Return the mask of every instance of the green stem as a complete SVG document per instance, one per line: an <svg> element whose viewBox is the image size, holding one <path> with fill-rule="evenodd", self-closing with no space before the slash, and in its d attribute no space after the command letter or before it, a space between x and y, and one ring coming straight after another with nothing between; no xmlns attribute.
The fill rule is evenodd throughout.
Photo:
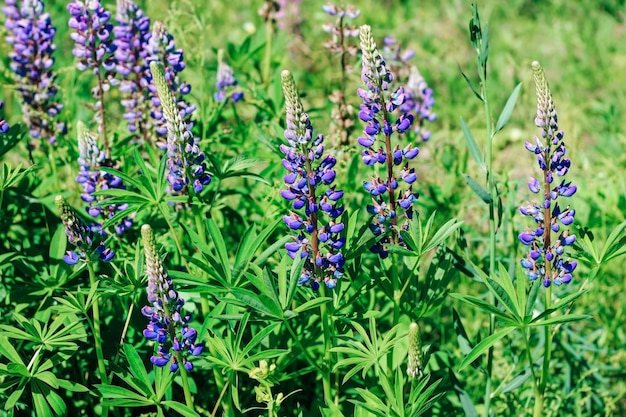
<svg viewBox="0 0 626 417"><path fill-rule="evenodd" d="M186 405L191 409L193 409L193 401L190 390L189 385L187 370L185 369L182 354L181 352L176 352L176 356L178 361L181 378L182 384Z"/></svg>
<svg viewBox="0 0 626 417"><path fill-rule="evenodd" d="M536 373L534 369L534 362L532 358L532 354L530 344L528 329L527 327L522 327L522 332L525 344L526 355L528 360L530 370L533 382L533 388L536 399L540 397L540 390L539 388L540 382L537 377ZM533 416L536 417L536 414Z"/></svg>
<svg viewBox="0 0 626 417"><path fill-rule="evenodd" d="M488 191L491 198L489 204L489 274L490 276L496 273L495 261L496 249L496 230L495 207L497 203L497 195L493 173L493 151L492 147L494 134L492 123L490 106L488 96L487 80L482 71L479 70L482 86L482 93L486 122L486 167L487 169L486 176ZM490 410L490 403L492 392L492 383L491 379L493 366L493 347L489 347L487 354L487 377L484 400L485 404L484 416L488 417ZM495 332L495 316L490 313L489 320L489 336ZM489 298L490 303L494 304L495 300L494 295L490 293ZM479 68L481 68L480 61Z"/></svg>
<svg viewBox="0 0 626 417"><path fill-rule="evenodd" d="M222 376L217 371L213 373L216 375L216 381L219 387L219 383L223 383L223 386L220 392L220 394L210 415L211 417L215 417L219 408L220 404L222 404L222 401L226 393L230 383L229 381L224 382ZM224 412L223 415L225 416L229 416L233 415L232 408L225 405L222 407Z"/></svg>
<svg viewBox="0 0 626 417"><path fill-rule="evenodd" d="M543 415L543 405L545 396L545 392L550 372L551 350L553 335L551 331L551 325L544 326L544 335L545 341L541 380L540 382L538 395L536 398L533 416L538 417ZM551 304L551 287L547 287L545 293L545 307L547 311L550 308Z"/></svg>
<svg viewBox="0 0 626 417"><path fill-rule="evenodd" d="M332 359L330 350L331 346L331 335L329 321L330 319L329 312L325 302L320 305L320 312L321 316L324 340L324 350L322 372L323 381L324 399L326 404L330 404L334 401L332 399L331 372L332 368L331 363ZM325 284L321 283L319 290L321 298L325 296Z"/></svg>
<svg viewBox="0 0 626 417"><path fill-rule="evenodd" d="M102 384L107 385L109 384L104 359L102 344L101 330L100 326L101 324L98 299L95 299L92 305L92 311L93 319L92 321L88 321L94 337L94 343L98 366L98 370ZM97 286L97 282L93 266L90 260L87 260L87 265L91 287ZM102 416L106 417L108 414L108 407L102 405Z"/></svg>
<svg viewBox="0 0 626 417"><path fill-rule="evenodd" d="M121 352L123 349L123 343L128 330L131 318L135 307L133 302L131 299L131 303L128 309L128 313L121 333L117 351L113 361L113 365L117 365L120 357ZM111 382L114 375L112 369L108 377Z"/></svg>
<svg viewBox="0 0 626 417"><path fill-rule="evenodd" d="M273 24L270 18L266 20L265 27L265 39L266 43L265 48L265 53L263 63L263 74L262 72L263 83L265 87L269 86L270 82L271 64L272 52L273 30Z"/></svg>

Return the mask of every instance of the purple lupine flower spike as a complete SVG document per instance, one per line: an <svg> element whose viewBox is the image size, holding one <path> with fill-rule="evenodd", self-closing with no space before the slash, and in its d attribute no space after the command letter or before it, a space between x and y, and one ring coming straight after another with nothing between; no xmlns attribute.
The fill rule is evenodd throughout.
<svg viewBox="0 0 626 417"><path fill-rule="evenodd" d="M117 24L113 29L115 46L116 70L121 79L119 87L123 97L121 101L125 110L124 117L127 121L128 129L134 136L135 141L144 142L148 141L152 125L150 114L150 97L148 88L151 81L148 62L149 42L152 35L150 28L150 18L146 16L136 3L130 0L118 0L116 18Z"/></svg>
<svg viewBox="0 0 626 417"><path fill-rule="evenodd" d="M541 138L535 138L536 145L526 141L525 148L535 155L543 175L541 179L531 178L528 184L530 191L540 196L541 200L524 204L519 210L522 214L533 218L536 224L535 228L530 228L519 235L520 242L530 248L527 256L520 262L530 280L540 279L546 288L553 283L557 285L566 284L572 280L572 274L578 263L565 256L565 248L575 243L576 237L567 227L574 222L575 210L568 205L564 207L560 204L564 198L572 196L578 188L564 179L559 180L555 177L565 177L571 164L569 159L565 158L566 148L563 140L564 132L559 128L557 115L548 83L541 65L535 61L532 65L537 96L537 115L534 122L541 130Z"/></svg>
<svg viewBox="0 0 626 417"><path fill-rule="evenodd" d="M43 143L56 144L57 136L66 132L65 124L55 120L63 108L62 104L55 100L58 89L56 82L56 76L51 69L54 64L53 54L56 48L54 44L54 37L57 31L52 25L50 15L44 12L44 6L42 0L25 0L18 4L17 0L6 0L3 11L6 16L5 26L10 34L5 39L14 49L8 54L11 59L10 68L14 72L24 120L30 131L31 138L38 139Z"/></svg>
<svg viewBox="0 0 626 417"><path fill-rule="evenodd" d="M414 169L409 167L410 162L420 151L411 144L399 144L400 135L408 131L414 120L414 116L400 110L406 100L406 92L402 86L390 93L390 86L394 77L379 52L372 36L370 26L364 25L360 30L362 57L362 69L361 78L366 88L358 88L358 95L364 102L360 107L359 117L365 124L364 135L356 141L366 149L362 151L362 161L369 166L380 164L386 167L386 175L382 177L376 175L364 182L364 187L372 196L372 204L367 207L368 211L373 217L370 228L376 237L388 233L371 248L372 252L377 253L383 258L388 257L387 243L402 244L400 236L395 228L399 219L403 220L401 229L408 229L410 220L413 215L413 206L419 196L411 190L417 178ZM398 109L401 114L393 122L392 113ZM400 181L406 183L407 187L400 187ZM393 146L392 137L398 138ZM402 168L398 173L396 167Z"/></svg>
<svg viewBox="0 0 626 417"><path fill-rule="evenodd" d="M184 122L181 109L176 100L166 80L163 64L151 61L150 68L153 80L157 90L159 100L166 123L167 135L167 166L169 170L167 177L171 190L175 192L188 192L188 185L191 185L196 193L200 193L206 185L210 183L211 177L207 171L205 160L205 154L198 148L199 138L194 137L188 124Z"/></svg>
<svg viewBox="0 0 626 417"><path fill-rule="evenodd" d="M9 131L10 127L10 126L5 120L3 116L0 116L0 134L3 134ZM4 104L1 100L0 102L0 110L2 110L4 106Z"/></svg>
<svg viewBox="0 0 626 417"><path fill-rule="evenodd" d="M96 231L101 230L102 226L99 220L103 222L113 217L115 214L128 208L128 204L110 204L104 206L100 204L102 197L97 197L92 194L96 191L110 189L125 189L122 179L112 174L106 172L100 169L102 167L111 167L112 163L107 157L104 151L100 150L95 137L91 134L83 123L80 120L77 125L78 137L79 156L78 161L80 168L76 181L83 186L83 192L80 197L88 204L86 209L89 215L96 220L96 224L91 227ZM116 232L119 236L126 230L132 226L132 219L127 217L122 219L115 227Z"/></svg>
<svg viewBox="0 0 626 417"><path fill-rule="evenodd" d="M60 194L55 198L55 203L60 215L61 219L65 226L65 231L69 242L76 246L75 251L67 251L63 259L67 264L75 264L80 260L89 260L96 256L101 260L105 262L109 261L114 257L114 253L111 249L106 247L102 241L97 242L92 228L86 225L78 216L74 210Z"/></svg>
<svg viewBox="0 0 626 417"><path fill-rule="evenodd" d="M151 357L151 361L154 365L162 367L168 364L170 371L175 372L179 369L179 364L182 362L185 369L189 371L193 370L193 365L189 360L191 356L199 356L203 350L203 345L197 341L197 331L190 327L191 314L183 311L184 301L179 295L175 288L171 278L164 267L157 249L155 236L150 226L146 224L142 226L141 231L146 261L146 271L148 276L147 297L149 304L141 309L142 314L151 320L142 334L146 339L157 342L157 353Z"/></svg>
<svg viewBox="0 0 626 417"><path fill-rule="evenodd" d="M304 111L293 77L289 71L283 71L281 76L286 105L286 125L285 136L287 143L280 146L280 150L285 156L282 163L288 173L284 178L286 188L281 191L281 196L292 203L293 211L283 217L287 226L298 233L285 247L289 255L294 258L300 250L299 256L306 259L299 283L311 285L314 290L318 289L321 281L329 288L334 288L343 273L344 260L341 250L346 240L341 235L344 227L339 218L343 212L343 206L340 201L344 193L333 185L335 177L334 166L337 160L331 155L324 156L323 135L313 136L313 128L308 116Z"/></svg>
<svg viewBox="0 0 626 417"><path fill-rule="evenodd" d="M149 66L151 62L160 62L164 67L164 76L168 86L173 94L182 119L190 132L195 124L191 118L196 106L187 102L185 98L191 91L191 86L180 79L179 75L185 68L183 49L177 49L173 36L167 30L163 22L157 21L153 25L152 34L147 47L148 54L146 59ZM151 102L151 115L155 124L157 134L160 140L157 144L161 149L167 149L166 139L168 134L167 124L154 80L148 86Z"/></svg>
<svg viewBox="0 0 626 417"><path fill-rule="evenodd" d="M238 84L234 76L232 68L224 61L223 50L218 50L218 58L217 77L216 86L217 90L214 95L214 99L219 102L231 100L234 103L244 98L244 94L237 86Z"/></svg>
<svg viewBox="0 0 626 417"><path fill-rule="evenodd" d="M92 90L92 95L96 100L94 117L104 141L105 152L110 155L106 127L104 97L104 93L109 90L110 86L117 83L114 78L116 65L114 52L116 47L113 41L113 25L109 22L112 14L104 9L99 0L76 0L68 4L67 8L70 14L68 25L74 32L70 35L75 44L72 54L76 57L76 66L79 71L91 70L97 78L97 84Z"/></svg>

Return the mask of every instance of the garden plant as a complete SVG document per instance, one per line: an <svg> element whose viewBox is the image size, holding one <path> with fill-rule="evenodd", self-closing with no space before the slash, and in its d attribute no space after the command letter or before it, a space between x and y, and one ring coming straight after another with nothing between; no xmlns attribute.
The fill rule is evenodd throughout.
<svg viewBox="0 0 626 417"><path fill-rule="evenodd" d="M3 0L0 45L0 416L355 416L406 417L429 416L626 416L626 319L624 307L626 251L626 87L626 4L623 0L467 1L418 2L393 0L333 4L315 0L142 0Z"/></svg>

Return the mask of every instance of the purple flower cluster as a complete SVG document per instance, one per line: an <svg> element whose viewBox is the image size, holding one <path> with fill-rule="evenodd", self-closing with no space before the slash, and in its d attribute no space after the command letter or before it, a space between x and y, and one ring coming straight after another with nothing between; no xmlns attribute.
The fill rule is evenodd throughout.
<svg viewBox="0 0 626 417"><path fill-rule="evenodd" d="M400 107L400 111L414 115L413 131L420 136L423 141L428 141L431 135L430 131L425 127L425 123L435 121L437 116L432 110L435 101L433 95L433 91L427 84L417 67L411 66L409 79L404 89L405 95L405 101Z"/></svg>
<svg viewBox="0 0 626 417"><path fill-rule="evenodd" d="M5 121L3 116L0 116L0 134L3 134L9 131L10 127L10 125ZM0 110L2 110L4 106L4 104L1 100L0 102Z"/></svg>
<svg viewBox="0 0 626 417"><path fill-rule="evenodd" d="M148 90L151 80L147 58L149 52L148 47L152 33L150 29L150 20L139 7L132 0L118 0L116 17L117 25L113 28L115 49L116 69L121 78L119 87L123 97L121 102L125 110L124 117L127 122L129 131L135 135L141 140L145 141L149 138L151 125L150 126L149 105L150 99Z"/></svg>
<svg viewBox="0 0 626 417"><path fill-rule="evenodd" d="M362 161L369 166L383 165L385 174L383 177L376 175L364 182L364 187L373 196L373 204L367 206L368 212L374 216L370 228L376 237L392 232L381 239L370 249L384 258L388 256L386 243L401 243L397 232L394 228L402 212L405 220L401 227L407 229L413 213L412 205L417 201L418 195L412 191L412 185L417 179L414 169L409 167L409 161L416 157L420 151L409 143L405 147L398 144L392 145L392 137L395 133L398 136L408 131L414 119L413 115L401 112L393 124L390 115L404 104L407 98L404 87L400 87L391 93L388 93L393 76L379 52L373 39L370 27L364 24L360 30L362 57L362 71L361 78L367 88L358 88L358 95L363 101L360 107L359 118L366 123L363 136L358 138L358 143L365 148L362 152ZM408 187L404 190L400 190L399 181L403 181ZM394 172L395 167L402 167L396 176Z"/></svg>
<svg viewBox="0 0 626 417"><path fill-rule="evenodd" d="M541 201L527 203L520 207L521 214L534 218L536 225L535 229L528 229L519 235L520 242L530 248L527 256L520 261L530 280L541 279L544 286L548 287L553 283L557 285L566 284L572 280L572 274L578 263L565 257L565 248L575 242L576 236L567 229L561 230L574 222L575 212L570 206L563 207L558 203L564 198L570 197L577 191L577 187L564 179L559 180L554 177L565 177L571 164L570 160L565 157L566 149L563 139L565 133L559 129L557 114L543 69L537 61L532 63L538 103L535 123L541 130L542 138L535 137L535 143L526 142L525 148L536 156L543 178L539 179L531 178L528 184L530 191L543 197ZM558 232L558 238L553 238Z"/></svg>
<svg viewBox="0 0 626 417"><path fill-rule="evenodd" d="M193 369L193 364L189 360L189 356L199 356L203 350L203 345L197 342L197 331L188 325L192 315L181 310L185 302L175 290L174 284L163 265L157 250L155 237L150 225L143 225L141 229L148 278L147 295L150 305L142 307L141 313L151 320L143 332L145 339L158 342L157 353L151 357L151 361L154 365L162 367L169 363L170 372L177 372L180 362L188 372Z"/></svg>
<svg viewBox="0 0 626 417"><path fill-rule="evenodd" d="M80 260L88 260L94 255L104 262L108 262L114 257L114 253L110 248L106 248L103 242L96 243L94 240L94 231L81 220L73 209L62 196L58 195L55 200L56 206L60 214L61 219L65 226L65 231L69 242L76 246L76 251L67 251L63 259L68 264L75 264Z"/></svg>
<svg viewBox="0 0 626 417"><path fill-rule="evenodd" d="M89 215L96 219L100 218L106 220L113 217L116 213L124 210L128 208L128 204L124 204L118 205L112 204L104 206L99 205L99 199L92 194L97 190L118 189L125 189L122 179L112 174L102 171L100 167L112 167L111 161L107 159L106 154L100 149L94 136L89 132L84 124L79 121L77 126L78 132L78 136L79 156L78 161L80 168L76 181L83 186L82 200L88 203L87 211ZM119 235L132 226L132 220L129 218L124 218L115 227L116 233ZM100 230L102 225L96 224L93 230Z"/></svg>
<svg viewBox="0 0 626 417"><path fill-rule="evenodd" d="M313 136L313 127L301 104L293 77L287 70L282 72L282 87L286 102L286 125L285 136L287 143L280 146L280 150L285 156L281 163L289 173L284 178L286 189L281 190L281 196L292 203L293 210L282 218L291 230L298 231L298 235L293 237L293 241L284 245L288 253L294 259L300 250L300 258L307 258L298 284L309 283L314 290L318 289L322 280L328 288L335 288L338 279L343 275L344 258L340 250L344 246L345 238L341 236L344 226L339 218L343 212L343 206L340 202L344 192L332 185L336 175L334 169L337 160L331 155L324 156L323 135Z"/></svg>
<svg viewBox="0 0 626 417"><path fill-rule="evenodd" d="M56 143L57 135L65 133L65 124L55 121L64 106L54 99L58 90L56 83L56 77L52 70L54 63L53 54L55 50L54 39L57 30L52 26L50 15L44 12L44 6L42 0L25 0L18 6L18 0L6 0L3 11L6 16L5 26L10 34L5 39L14 49L8 54L11 60L10 67L15 74L17 82L17 90L20 96L23 118L30 131L30 137L52 144Z"/></svg>
<svg viewBox="0 0 626 417"><path fill-rule="evenodd" d="M193 136L188 124L184 122L182 117L183 113L166 80L163 64L156 62L151 62L150 69L164 117L166 121L167 139L167 166L169 170L167 178L174 192L185 192L187 185L191 182L195 192L200 193L211 181L211 177L206 170L205 155L198 147L199 139Z"/></svg>
<svg viewBox="0 0 626 417"><path fill-rule="evenodd" d="M197 106L191 104L186 101L185 96L189 94L191 90L191 86L185 82L180 80L179 73L186 68L183 58L183 49L177 49L173 36L167 30L163 22L155 21L153 27L152 33L147 48L148 54L146 60L148 67L151 62L159 62L163 64L164 68L165 79L169 88L173 93L176 101L176 105L187 130L191 131L194 125L191 117ZM167 124L155 82L152 79L148 87L152 106L151 115L155 122L157 135L162 139L158 144L161 149L165 149L167 145L165 141L168 132L167 128Z"/></svg>
<svg viewBox="0 0 626 417"><path fill-rule="evenodd" d="M218 54L218 64L216 85L217 91L214 95L214 99L219 102L231 100L234 103L244 98L244 93L237 88L237 82L234 76L232 68L223 60L223 52L220 50Z"/></svg>
<svg viewBox="0 0 626 417"><path fill-rule="evenodd" d="M116 47L113 41L113 26L110 22L111 14L103 8L99 0L76 0L68 4L67 8L70 14L68 25L74 31L71 36L75 43L72 53L77 59L76 67L81 71L91 69L97 78L98 84L92 90L92 96L96 99L95 112L95 119L98 124L99 132L103 134L106 142L106 126L104 116L104 92L109 89L109 84L115 84L114 80L116 65L114 52ZM104 147L108 149L108 144Z"/></svg>
<svg viewBox="0 0 626 417"><path fill-rule="evenodd" d="M432 111L435 101L433 95L433 91L428 85L416 66L410 65L409 61L415 56L415 52L410 49L402 50L400 45L395 38L389 37L385 37L382 54L386 62L388 62L391 70L400 79L405 82L404 86L405 102L399 107L401 112L410 114L414 116L413 131L421 137L422 141L429 141L431 134L425 127L426 122L432 122L436 120L436 114Z"/></svg>

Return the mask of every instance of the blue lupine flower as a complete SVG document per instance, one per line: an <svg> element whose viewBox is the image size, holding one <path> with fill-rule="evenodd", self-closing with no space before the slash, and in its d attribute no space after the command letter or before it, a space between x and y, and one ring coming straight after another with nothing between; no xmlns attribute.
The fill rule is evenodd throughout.
<svg viewBox="0 0 626 417"><path fill-rule="evenodd" d="M183 121L182 114L173 94L165 77L164 68L161 63L153 61L150 65L153 81L156 87L163 114L166 121L167 137L167 166L169 170L167 178L172 190L176 192L189 191L185 188L191 183L195 193L200 193L206 185L210 183L211 177L206 171L205 154L201 152L198 146L199 139L193 136L189 126Z"/></svg>
<svg viewBox="0 0 626 417"><path fill-rule="evenodd" d="M531 192L542 196L540 201L527 203L519 208L522 214L533 218L537 228L530 228L519 235L520 242L530 248L527 257L521 260L521 265L526 271L527 276L532 280L541 279L544 286L548 287L553 283L557 285L566 284L572 280L572 274L578 262L565 257L565 248L573 244L577 237L565 228L574 222L575 211L568 204L565 208L560 203L563 198L572 196L578 188L564 179L557 183L554 176L561 177L566 175L570 166L570 160L565 157L566 149L563 139L565 133L558 127L558 120L551 93L542 67L535 61L532 65L537 96L537 115L534 123L541 129L541 139L536 137L534 143L526 142L524 147L537 157L539 167L543 174L541 179L531 178L527 186Z"/></svg>
<svg viewBox="0 0 626 417"><path fill-rule="evenodd" d="M75 264L80 260L87 260L96 257L105 262L110 261L114 256L114 252L101 241L97 241L96 237L100 238L102 235L95 236L93 230L83 220L79 218L74 210L62 196L58 195L55 200L55 203L60 215L61 219L65 226L65 231L69 242L76 246L75 251L67 251L63 259L67 264Z"/></svg>
<svg viewBox="0 0 626 417"><path fill-rule="evenodd" d="M9 131L10 127L10 126L5 120L3 116L0 116L0 134L3 134ZM0 110L2 110L4 106L4 104L1 100L0 102Z"/></svg>
<svg viewBox="0 0 626 417"><path fill-rule="evenodd" d="M44 6L42 0L23 0L19 6L17 0L6 0L3 11L6 16L5 26L10 34L5 39L14 49L8 54L11 60L10 68L14 72L24 120L30 131L30 137L52 144L56 143L58 134L62 134L66 132L65 124L55 121L64 106L55 99L58 89L56 82L56 77L52 70L54 63L53 54L55 50L54 39L57 30L52 26L50 15L44 12Z"/></svg>
<svg viewBox="0 0 626 417"><path fill-rule="evenodd" d="M78 162L80 166L80 170L76 180L83 187L82 200L88 203L87 211L89 215L95 219L105 221L112 217L119 212L128 208L128 204L112 204L104 206L100 205L102 197L99 198L93 195L94 191L112 189L125 189L122 179L112 174L106 172L100 169L102 167L112 167L111 161L107 159L105 152L101 151L94 136L89 132L84 124L79 121L77 125L79 154ZM119 235L132 226L132 220L128 217L121 220L115 227L116 233ZM98 221L93 227L95 231L101 229L101 225Z"/></svg>
<svg viewBox="0 0 626 417"><path fill-rule="evenodd" d="M218 102L232 100L233 103L243 99L244 93L237 88L238 84L234 76L232 68L224 61L222 49L218 53L218 63L216 87L217 91L214 95L214 99Z"/></svg>
<svg viewBox="0 0 626 417"><path fill-rule="evenodd" d="M150 135L151 125L150 108L150 98L148 88L151 80L147 58L149 51L149 42L152 35L150 28L150 18L146 16L139 6L130 0L118 0L116 18L117 24L113 29L115 46L116 70L121 79L119 88L123 96L121 101L125 110L124 117L127 122L129 131L135 135L135 140L147 141Z"/></svg>
<svg viewBox="0 0 626 417"><path fill-rule="evenodd" d="M380 164L385 166L387 175L383 178L376 176L364 182L364 187L372 195L373 204L367 208L370 213L376 213L369 228L377 237L390 231L390 236L383 237L371 250L384 258L388 256L386 245L390 243L401 244L400 238L395 227L399 219L404 219L401 228L407 229L413 214L413 204L417 201L418 195L412 191L412 185L417 179L414 169L409 168L409 161L418 156L419 150L410 143L404 146L399 143L392 145L392 136L398 137L409 129L414 120L414 116L401 110L407 99L406 89L401 86L389 94L393 76L379 52L372 36L370 27L365 25L360 28L360 35L362 54L362 69L361 78L366 88L358 88L358 94L364 102L360 107L359 118L366 123L363 137L358 138L358 143L365 148L362 152L362 161L369 166ZM394 124L390 113L400 109L400 113ZM408 185L404 190L400 189L399 183L400 179ZM400 172L394 173L394 167L402 167Z"/></svg>
<svg viewBox="0 0 626 417"><path fill-rule="evenodd" d="M112 14L104 9L99 0L76 0L68 4L67 8L70 14L69 27L75 31L70 35L75 43L72 53L77 59L76 68L81 71L92 70L97 79L97 84L92 90L92 95L96 100L94 118L98 125L98 130L104 137L106 153L110 153L106 133L106 124L104 114L104 92L110 88L110 84L117 83L114 79L116 66L115 56L114 54L116 47L113 41L113 25L109 22Z"/></svg>
<svg viewBox="0 0 626 417"><path fill-rule="evenodd" d="M179 74L186 66L183 59L183 50L177 48L173 37L162 22L156 21L153 25L152 34L147 47L147 64L154 62L160 62L164 67L164 77L168 86L174 97L176 105L187 130L191 132L195 124L191 117L197 107L186 101L185 96L191 92L191 86L180 79ZM157 144L161 149L167 149L166 139L168 135L167 123L155 83L153 79L148 86L151 102L151 116L155 122L156 130L160 140Z"/></svg>
<svg viewBox="0 0 626 417"><path fill-rule="evenodd" d="M289 255L294 258L300 250L300 257L306 259L299 283L304 284L308 283L314 290L318 289L321 281L329 288L335 288L338 279L343 275L344 258L341 251L346 239L341 236L344 226L339 219L344 210L340 201L344 193L333 186L336 160L331 154L324 157L323 135L313 136L313 128L308 116L304 111L293 77L289 71L282 71L282 87L286 102L286 124L285 137L288 143L280 145L280 150L285 156L281 163L288 172L284 179L287 188L281 190L281 196L292 203L293 211L283 217L284 222L290 229L299 232L285 247Z"/></svg>
<svg viewBox="0 0 626 417"><path fill-rule="evenodd" d="M142 334L149 340L156 341L158 345L156 354L151 357L151 361L154 365L162 367L170 362L169 371L176 372L178 368L181 360L185 369L189 371L193 370L193 365L189 360L189 356L199 356L203 350L203 345L197 342L197 331L190 327L191 314L182 311L184 301L175 290L172 280L164 267L156 245L156 239L150 226L146 224L141 229L148 278L147 297L150 305L142 307L141 313L151 320Z"/></svg>

